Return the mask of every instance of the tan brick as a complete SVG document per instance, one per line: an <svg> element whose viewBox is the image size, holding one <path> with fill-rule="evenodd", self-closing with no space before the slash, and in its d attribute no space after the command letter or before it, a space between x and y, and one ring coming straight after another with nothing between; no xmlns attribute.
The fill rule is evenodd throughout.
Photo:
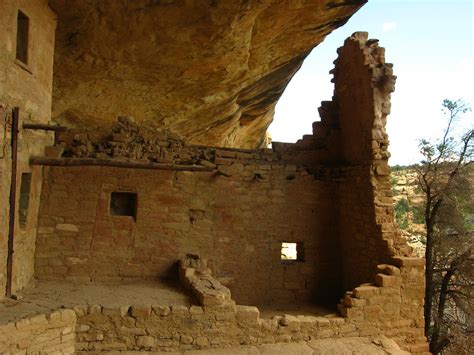
<svg viewBox="0 0 474 355"><path fill-rule="evenodd" d="M151 314L151 305L145 305L135 306L135 305L131 307L130 313L133 317L138 318L145 318L150 316Z"/></svg>
<svg viewBox="0 0 474 355"><path fill-rule="evenodd" d="M380 290L378 287L374 286L359 286L354 289L354 297L359 298L368 298L375 295L379 295L380 294Z"/></svg>
<svg viewBox="0 0 474 355"><path fill-rule="evenodd" d="M236 305L236 317L237 321L242 322L257 322L259 318L260 313L257 307L245 306Z"/></svg>
<svg viewBox="0 0 474 355"><path fill-rule="evenodd" d="M57 224L56 226L56 230L60 231L71 232L79 232L79 228L77 225L69 224Z"/></svg>
<svg viewBox="0 0 474 355"><path fill-rule="evenodd" d="M146 349L154 347L155 343L155 338L150 336L139 336L137 339L137 346L140 348L144 348Z"/></svg>

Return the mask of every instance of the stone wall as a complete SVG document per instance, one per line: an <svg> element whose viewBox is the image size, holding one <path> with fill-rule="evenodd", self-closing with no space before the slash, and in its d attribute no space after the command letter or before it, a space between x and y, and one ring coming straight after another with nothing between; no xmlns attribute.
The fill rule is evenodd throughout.
<svg viewBox="0 0 474 355"><path fill-rule="evenodd" d="M76 323L76 315L74 311L69 309L61 309L51 313L31 315L15 322L11 322L6 324L0 324L0 354L7 354L74 354L75 350L76 335L75 331Z"/></svg>
<svg viewBox="0 0 474 355"><path fill-rule="evenodd" d="M48 6L46 0L2 0L0 7L0 75L0 266L0 299L4 296L7 275L6 270L9 206L11 171L11 111L13 107L20 107L20 127L24 121L43 123L47 123L51 116L51 97L54 42L56 22L54 14ZM18 151L17 195L20 199L21 174L27 172L32 173L29 206L26 225L20 227L17 217L14 251L13 292L17 291L25 286L33 275L33 259L35 244L37 213L41 188L41 168L29 166L28 162L31 155L43 154L43 146L51 144L53 137L44 133L20 129ZM18 10L22 11L29 19L29 38L28 63L25 64L16 59L16 39Z"/></svg>
<svg viewBox="0 0 474 355"><path fill-rule="evenodd" d="M323 102L320 108L321 122L316 122L313 127L313 135L305 137L295 145L310 150L315 148L319 155L303 154L315 160L322 160L331 166L338 166L339 169L333 169L333 176L338 182L337 195L342 255L343 281L344 289L349 289L374 278L377 264L390 263L392 256L408 256L411 251L395 225L393 217L393 203L390 192L388 159L390 155L388 151L388 137L385 130L387 117L390 112L390 95L393 91L396 77L393 75L392 64L385 63L384 48L378 46L378 40L368 39L368 33L358 31L345 41L344 46L338 49L338 57L333 70L335 89L332 101Z"/></svg>
<svg viewBox="0 0 474 355"><path fill-rule="evenodd" d="M371 337L383 334L394 339L399 346L413 354L429 354L423 331L422 313L416 311L409 313L409 309L416 309L419 305L414 300L419 297L423 287L416 286L422 278L423 262L417 258L398 258L393 260L399 267L384 264L378 266L374 284L364 284L347 293L339 306L342 316L331 314L323 317L303 315L299 316L285 315L275 316L270 319L261 318L258 308L238 305L230 299L228 289L218 292L224 297L216 297L215 289L203 289L198 282L194 282L192 288L203 296L201 305L188 307L182 306L171 307L160 305L128 306L109 308L98 305L86 306L79 306L75 308L78 317L77 336L77 350L141 350L159 351L222 348L239 345L254 345L270 343L303 341L347 337ZM201 265L193 266L181 263L185 284L194 278L194 271L201 269ZM208 272L204 279L213 284L217 282ZM402 295L408 291L408 296Z"/></svg>
<svg viewBox="0 0 474 355"><path fill-rule="evenodd" d="M36 277L42 279L98 280L128 278L146 278L176 276L176 261L187 254L196 254L210 260L212 268L232 290L236 300L242 303L290 302L329 298L334 302L340 294L340 250L337 230L334 183L317 179L301 167L275 160L271 150L248 152L217 149L215 155L216 170L209 172L170 171L113 168L109 167L44 167L44 181L36 253ZM137 218L110 215L111 194L115 191L137 192ZM303 261L281 261L281 242L302 242L304 257Z"/></svg>
<svg viewBox="0 0 474 355"><path fill-rule="evenodd" d="M342 316L331 314L325 316L293 315L280 315L270 318L262 318L257 307L237 305L231 297L230 291L224 287L213 277L204 260L191 256L181 260L180 267L181 280L200 301L196 306L176 306L165 304L141 304L134 300L133 305L127 304L112 307L99 304L84 305L79 299L76 305L52 313L32 315L15 322L0 326L0 351L8 352L23 351L54 353L71 353L75 346L75 351L169 351L199 349L221 349L242 345L254 345L358 337L381 339L386 336L395 340L399 346L413 354L428 354L426 340L423 335L422 314L410 310L419 307L413 300L423 291L418 282L422 279L423 262L416 258L397 258L392 261L399 266L379 264L373 284L366 284L346 293L339 306Z"/></svg>
<svg viewBox="0 0 474 355"><path fill-rule="evenodd" d="M423 307L424 286L423 282L424 274L424 260L419 258L403 257L398 257L391 260L392 265L384 264L377 265L375 276L372 283L365 283L347 292L339 305L340 313L349 321L353 321L359 324L370 324L374 327L381 330L383 334L393 339L403 348L413 353L429 353L428 344L424 335Z"/></svg>

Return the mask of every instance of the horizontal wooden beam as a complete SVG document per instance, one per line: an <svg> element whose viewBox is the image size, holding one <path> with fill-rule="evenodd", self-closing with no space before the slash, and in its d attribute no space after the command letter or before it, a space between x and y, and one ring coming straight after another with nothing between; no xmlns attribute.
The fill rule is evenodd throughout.
<svg viewBox="0 0 474 355"><path fill-rule="evenodd" d="M42 124L36 123L23 123L22 127L23 129L40 130L51 131L60 132L65 131L68 129L66 127L57 125Z"/></svg>
<svg viewBox="0 0 474 355"><path fill-rule="evenodd" d="M84 158L53 158L32 156L29 161L30 165L55 166L71 167L74 166L102 166L123 168L142 169L167 170L184 171L192 171L201 172L214 171L214 169L210 167L199 165L189 165L169 164L165 164L149 162L143 162L127 159L122 160L114 159Z"/></svg>

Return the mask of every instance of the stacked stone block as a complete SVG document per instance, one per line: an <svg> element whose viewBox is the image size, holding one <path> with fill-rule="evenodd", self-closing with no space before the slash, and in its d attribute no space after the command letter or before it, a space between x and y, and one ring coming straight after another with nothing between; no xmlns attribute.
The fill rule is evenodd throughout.
<svg viewBox="0 0 474 355"><path fill-rule="evenodd" d="M14 354L74 354L75 350L76 326L76 316L75 312L69 309L62 309L46 314L37 314L19 320L15 322L11 322L4 325L0 325L0 353L5 355Z"/></svg>
<svg viewBox="0 0 474 355"><path fill-rule="evenodd" d="M180 260L179 271L179 277L181 282L186 288L190 289L192 293L197 299L202 306L227 306L231 307L235 306L235 302L231 298L231 294L230 290L213 277L211 271L207 265L207 261L200 259L199 256L188 255L187 257Z"/></svg>
<svg viewBox="0 0 474 355"><path fill-rule="evenodd" d="M398 266L383 264L378 266L378 272L375 277L374 283L363 284L346 293L338 306L340 313L347 319L362 323L367 322L377 329L381 330L383 334L394 339L400 344L404 344L404 348L413 353L424 353L429 354L429 348L424 334L423 321L423 270L424 264L422 259L416 258L398 257L392 261Z"/></svg>

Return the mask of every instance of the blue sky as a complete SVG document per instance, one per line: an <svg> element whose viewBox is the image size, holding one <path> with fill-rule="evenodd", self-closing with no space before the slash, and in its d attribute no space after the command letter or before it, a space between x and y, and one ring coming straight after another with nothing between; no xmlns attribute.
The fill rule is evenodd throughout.
<svg viewBox="0 0 474 355"><path fill-rule="evenodd" d="M319 119L317 111L321 101L331 99L333 89L328 72L334 67L332 63L336 56L336 49L341 46L346 38L356 31L368 31L370 37L380 39L380 45L386 48L386 61L394 64L394 71L397 76L396 90L392 95L392 112L388 119L387 128L390 140L390 165L414 163L420 160L417 147L419 139L439 137L446 121L441 112L441 103L444 98L455 99L461 98L474 107L474 47L473 43L474 31L474 8L472 0L369 0L344 26L330 34L308 57L300 70L291 81L277 105L275 119L269 130L274 141L294 142L304 134L311 134L311 123ZM465 116L459 124L459 129L474 125L473 113Z"/></svg>

